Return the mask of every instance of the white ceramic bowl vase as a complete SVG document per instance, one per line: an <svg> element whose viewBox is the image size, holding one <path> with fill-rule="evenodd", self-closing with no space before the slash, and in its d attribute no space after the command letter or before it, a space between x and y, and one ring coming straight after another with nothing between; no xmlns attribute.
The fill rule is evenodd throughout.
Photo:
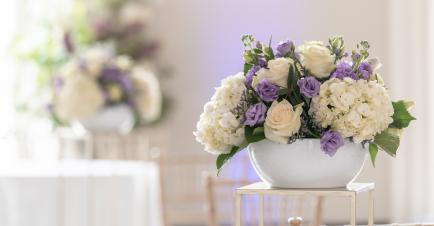
<svg viewBox="0 0 434 226"><path fill-rule="evenodd" d="M283 188L333 188L344 187L356 179L363 166L369 152L363 148L361 144L355 144L345 139L345 145L340 148L333 157L326 155L320 148L320 139L299 139L291 144L279 144L266 139L264 140L250 144L248 148L251 162L258 175L261 179L272 187Z"/></svg>

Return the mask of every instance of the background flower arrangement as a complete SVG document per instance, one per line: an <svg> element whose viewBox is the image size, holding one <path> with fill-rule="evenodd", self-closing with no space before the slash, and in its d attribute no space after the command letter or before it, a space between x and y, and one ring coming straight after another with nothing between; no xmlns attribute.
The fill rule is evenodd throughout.
<svg viewBox="0 0 434 226"><path fill-rule="evenodd" d="M134 123L136 127L157 121L167 109L167 102L160 87L159 78L163 78L167 72L165 67L161 66L157 58L158 44L152 36L148 28L151 24L152 10L147 2L134 0L126 1L115 0L111 1L86 1L76 0L71 14L56 21L44 21L42 28L37 33L42 37L31 47L28 39L36 40L27 34L20 36L14 48L18 56L36 66L38 87L30 95L33 101L28 101L28 96L22 97L18 96L18 107L23 111L51 116L54 125L68 125L73 121L85 119L99 111L110 106L121 105L128 106L134 116ZM18 87L18 94L28 87ZM27 73L22 73L27 75L23 79L28 79Z"/></svg>
<svg viewBox="0 0 434 226"><path fill-rule="evenodd" d="M318 41L309 41L297 47L290 41L281 41L274 50L271 45L258 42L250 35L244 35L242 39L245 49L243 56L245 63L243 72L224 79L214 95L206 105L197 125L196 139L205 146L206 151L219 155L216 164L218 171L234 155L251 143L266 139L283 144L291 143L297 139L312 138L320 139L322 152L332 157L344 143L344 139L349 139L353 142L368 145L373 165L379 149L394 157L399 145L401 132L414 118L407 110L414 104L403 101L392 102L381 77L377 72L381 64L377 58L369 58L369 44L365 41L360 42L351 53L346 52L343 39L338 36L330 38L328 46Z"/></svg>

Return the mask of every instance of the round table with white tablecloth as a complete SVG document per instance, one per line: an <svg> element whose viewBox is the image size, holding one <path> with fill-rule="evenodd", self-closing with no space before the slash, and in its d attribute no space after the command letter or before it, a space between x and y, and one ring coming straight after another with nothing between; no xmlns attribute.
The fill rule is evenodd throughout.
<svg viewBox="0 0 434 226"><path fill-rule="evenodd" d="M159 169L157 164L128 161L97 161L75 160L65 160L58 162L42 162L20 161L0 166L0 225L5 226L110 226L138 225L162 226L162 217Z"/></svg>

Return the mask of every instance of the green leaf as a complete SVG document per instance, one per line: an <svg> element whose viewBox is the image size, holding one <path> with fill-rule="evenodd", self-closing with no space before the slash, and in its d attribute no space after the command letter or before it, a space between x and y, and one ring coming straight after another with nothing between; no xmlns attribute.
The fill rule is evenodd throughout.
<svg viewBox="0 0 434 226"><path fill-rule="evenodd" d="M245 141L244 143L239 146L240 147L235 146L231 149L230 153L226 154L221 154L217 157L216 161L217 175L219 174L223 167L235 154L244 149L247 145L247 144Z"/></svg>
<svg viewBox="0 0 434 226"><path fill-rule="evenodd" d="M410 122L415 119L408 111L406 107L405 102L401 100L402 101L392 102L392 103L394 110L393 118L393 122L391 125L391 127L399 128L399 129L408 127Z"/></svg>
<svg viewBox="0 0 434 226"><path fill-rule="evenodd" d="M381 133L375 136L374 141L374 142L379 148L387 153L393 157L397 156L396 155L397 150L399 146L400 141L399 136L396 135L387 130L386 130Z"/></svg>
<svg viewBox="0 0 434 226"><path fill-rule="evenodd" d="M289 71L288 74L288 80L287 84L288 88L288 98L293 106L294 106L304 102L303 101L300 94L299 88L297 84L297 82L300 78L298 74L298 72L294 65L290 65Z"/></svg>
<svg viewBox="0 0 434 226"><path fill-rule="evenodd" d="M294 85L296 82L294 66L292 65L290 65L288 75L287 88L288 86L288 93L291 93L294 89Z"/></svg>
<svg viewBox="0 0 434 226"><path fill-rule="evenodd" d="M369 150L372 163L375 168L375 161L378 151L378 146L376 144L372 143L370 143L369 146Z"/></svg>
<svg viewBox="0 0 434 226"><path fill-rule="evenodd" d="M263 53L262 49L256 48L253 49L254 53L259 54Z"/></svg>
<svg viewBox="0 0 434 226"><path fill-rule="evenodd" d="M287 88L283 88L284 89L280 89L278 92L278 94L279 96L286 95L290 92L289 91Z"/></svg>
<svg viewBox="0 0 434 226"><path fill-rule="evenodd" d="M248 71L252 68L253 65L246 63L244 65L244 75L246 75Z"/></svg>
<svg viewBox="0 0 434 226"><path fill-rule="evenodd" d="M261 140L265 139L264 128L262 127L252 127L246 126L245 129L245 135L246 141L244 142L239 146L235 146L231 149L230 153L225 154L221 154L217 157L216 162L217 174L219 174L224 165L237 153L242 150L246 147L251 143L257 142Z"/></svg>
<svg viewBox="0 0 434 226"><path fill-rule="evenodd" d="M246 126L245 129L245 136L247 143L252 143L257 142L261 140L265 139L264 127L252 127Z"/></svg>
<svg viewBox="0 0 434 226"><path fill-rule="evenodd" d="M265 57L267 61L271 60L275 58L273 51L274 50L270 47L265 47L264 50L264 57Z"/></svg>

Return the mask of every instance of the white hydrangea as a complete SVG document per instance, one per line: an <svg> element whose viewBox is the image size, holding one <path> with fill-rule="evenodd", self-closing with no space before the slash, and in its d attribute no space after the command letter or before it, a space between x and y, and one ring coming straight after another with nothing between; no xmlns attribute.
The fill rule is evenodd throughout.
<svg viewBox="0 0 434 226"><path fill-rule="evenodd" d="M312 99L312 103L309 112L313 117L315 122L324 127L331 126L333 130L338 131L344 138L353 137L355 143L359 143L365 140L369 140L373 139L375 135L386 129L393 120L392 116L394 112L390 98L384 86L375 81L368 81L361 79L356 81L350 78L339 79L333 78L321 84L320 94Z"/></svg>
<svg viewBox="0 0 434 226"><path fill-rule="evenodd" d="M240 145L244 140L244 127L237 115L232 112L239 104L244 92L246 91L245 78L242 72L222 80L221 86L217 88L215 93L209 102L205 105L204 110L197 125L197 131L193 133L196 137L196 140L204 145L206 151L216 154L229 153L232 147Z"/></svg>
<svg viewBox="0 0 434 226"><path fill-rule="evenodd" d="M61 118L70 121L83 119L90 116L94 114L103 107L104 103L104 98L100 89L96 81L88 76L80 74L76 74L72 76L65 77L65 85L60 91L55 102L57 112Z"/></svg>

